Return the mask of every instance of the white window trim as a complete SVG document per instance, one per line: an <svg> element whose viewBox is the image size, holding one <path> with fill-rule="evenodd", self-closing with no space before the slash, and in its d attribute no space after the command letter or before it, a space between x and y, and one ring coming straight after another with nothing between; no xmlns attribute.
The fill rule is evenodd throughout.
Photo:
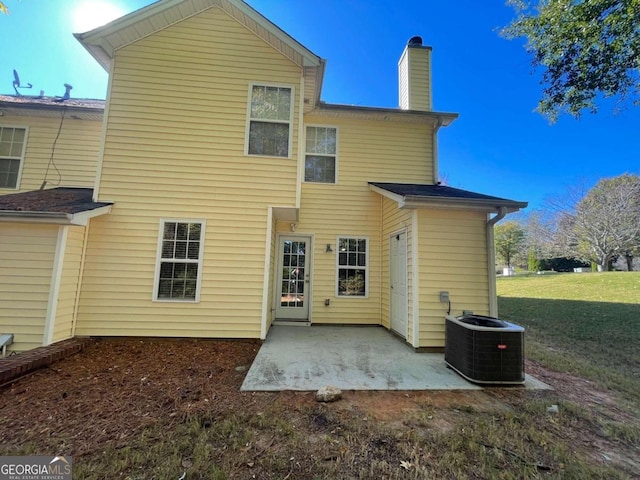
<svg viewBox="0 0 640 480"><path fill-rule="evenodd" d="M346 299L369 299L369 274L370 256L371 244L368 236L362 235L361 236L355 235L337 235L335 246L336 252L335 293L335 298ZM341 266L339 262L339 247L340 239L354 239L358 240L361 239L366 240L367 249L366 254L366 265L364 268L360 267L349 267ZM340 268L355 269L365 270L365 295L360 296L356 295L339 295L339 272Z"/></svg>
<svg viewBox="0 0 640 480"><path fill-rule="evenodd" d="M206 224L206 220L202 219L186 218L161 218L159 222L158 237L156 256L156 265L154 277L152 297L152 301L156 302L181 303L199 303L202 279L203 256L205 239ZM164 227L166 223L200 223L201 227L198 268L195 299L185 299L163 298L158 298L158 291L160 271L162 260L162 248L164 237Z"/></svg>
<svg viewBox="0 0 640 480"><path fill-rule="evenodd" d="M2 124L0 127L6 128L21 129L25 129L25 135L21 154L20 159L20 164L15 188L7 187L0 187L0 191L15 191L20 189L21 181L22 174L25 161L26 151L27 144L29 135L29 126L21 125L8 125ZM16 157L1 157L3 158L16 159Z"/></svg>
<svg viewBox="0 0 640 480"><path fill-rule="evenodd" d="M304 135L303 139L304 151L304 156L303 183L306 183L322 185L337 185L338 183L339 162L338 155L339 150L340 134L339 129L336 125L314 124L304 124ZM336 130L336 152L334 156L335 160L335 167L334 165L335 173L334 182L311 182L305 180L306 166L306 155L328 156L327 157L331 155L313 154L306 151L306 134L308 126L309 127L332 128Z"/></svg>
<svg viewBox="0 0 640 480"><path fill-rule="evenodd" d="M295 86L287 84L276 84L268 82L249 82L247 97L246 122L245 127L245 139L244 152L245 156L271 158L286 158L291 159L293 154L293 138L295 102ZM267 122L275 123L288 124L289 126L288 152L287 156L278 156L249 154L249 142L251 118L251 110L252 92L254 86L258 86L282 88L287 88L291 90L291 102L289 120L288 122L280 120L270 120ZM265 121L263 120L255 119L258 121Z"/></svg>

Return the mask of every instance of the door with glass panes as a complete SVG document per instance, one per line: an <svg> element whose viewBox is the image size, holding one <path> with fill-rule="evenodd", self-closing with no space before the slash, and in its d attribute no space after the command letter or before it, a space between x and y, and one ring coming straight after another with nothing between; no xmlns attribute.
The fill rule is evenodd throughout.
<svg viewBox="0 0 640 480"><path fill-rule="evenodd" d="M309 292L311 273L310 268L311 238L300 236L281 236L278 241L279 246L277 273L276 319L306 321L309 317L309 305L310 297Z"/></svg>

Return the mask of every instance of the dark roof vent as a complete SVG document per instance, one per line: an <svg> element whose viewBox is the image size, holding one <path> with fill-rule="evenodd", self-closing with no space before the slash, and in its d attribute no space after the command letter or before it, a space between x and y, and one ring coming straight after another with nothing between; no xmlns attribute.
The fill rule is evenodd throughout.
<svg viewBox="0 0 640 480"><path fill-rule="evenodd" d="M422 46L423 44L422 37L418 36L413 36L408 42L408 46Z"/></svg>

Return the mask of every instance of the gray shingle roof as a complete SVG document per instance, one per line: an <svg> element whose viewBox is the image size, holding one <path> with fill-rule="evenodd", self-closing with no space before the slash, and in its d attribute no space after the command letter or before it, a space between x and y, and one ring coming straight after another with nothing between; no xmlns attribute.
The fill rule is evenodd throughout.
<svg viewBox="0 0 640 480"><path fill-rule="evenodd" d="M103 207L112 205L112 203L100 202L92 201L93 189L89 188L79 188L59 187L51 189L31 191L0 196L0 213L5 212L26 212L75 214L97 209Z"/></svg>
<svg viewBox="0 0 640 480"><path fill-rule="evenodd" d="M497 208L503 207L519 209L527 207L528 203L506 199L441 185L408 184L398 183L370 182L368 183L373 186L402 197L406 200L431 200L444 203L448 201L452 203L463 203L471 205L480 205L489 206Z"/></svg>
<svg viewBox="0 0 640 480"><path fill-rule="evenodd" d="M47 96L43 97L33 96L21 96L0 94L0 106L3 104L8 105L38 107L59 107L64 106L78 108L95 109L104 110L105 100L95 99L81 99L71 98L60 102L59 97L53 97Z"/></svg>

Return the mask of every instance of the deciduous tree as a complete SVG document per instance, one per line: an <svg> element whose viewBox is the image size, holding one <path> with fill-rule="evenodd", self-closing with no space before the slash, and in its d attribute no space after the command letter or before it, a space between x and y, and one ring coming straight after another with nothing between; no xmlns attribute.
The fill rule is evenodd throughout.
<svg viewBox="0 0 640 480"><path fill-rule="evenodd" d="M517 221L508 221L497 225L494 227L495 248L498 255L508 267L511 267L511 262L515 256L522 254L525 246L525 232L522 226Z"/></svg>
<svg viewBox="0 0 640 480"><path fill-rule="evenodd" d="M631 260L640 247L640 176L627 174L613 178L600 180L577 205L573 219L573 234L579 255L585 259L594 261L605 270L609 270L612 257L619 255L631 256Z"/></svg>
<svg viewBox="0 0 640 480"><path fill-rule="evenodd" d="M526 48L533 56L533 65L543 67L543 93L537 109L554 121L560 113L567 112L577 118L583 110L597 111L597 96L627 98L636 104L640 97L640 0L537 0L535 4L528 0L509 0L517 12L517 18L502 31L507 38L526 37Z"/></svg>

